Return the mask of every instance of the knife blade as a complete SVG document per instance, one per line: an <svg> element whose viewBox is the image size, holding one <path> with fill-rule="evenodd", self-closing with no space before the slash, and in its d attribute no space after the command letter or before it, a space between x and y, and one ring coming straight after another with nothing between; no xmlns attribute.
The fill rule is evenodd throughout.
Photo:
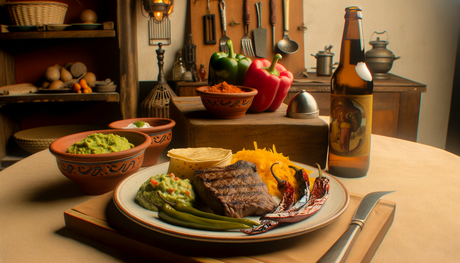
<svg viewBox="0 0 460 263"><path fill-rule="evenodd" d="M274 53L276 49L275 38L275 30L276 16L275 9L276 5L275 0L271 0L270 3L270 22L272 25L272 37L273 51Z"/></svg>
<svg viewBox="0 0 460 263"><path fill-rule="evenodd" d="M345 232L336 242L321 258L317 263L332 263L345 262L353 244L364 226L366 220L368 216L381 197L396 191L381 191L379 192L373 192L368 194L364 197L355 213L351 222L348 228Z"/></svg>

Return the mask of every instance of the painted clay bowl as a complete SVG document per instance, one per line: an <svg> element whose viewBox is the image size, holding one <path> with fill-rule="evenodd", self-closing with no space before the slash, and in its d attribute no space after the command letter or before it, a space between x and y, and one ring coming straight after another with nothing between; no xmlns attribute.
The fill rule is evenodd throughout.
<svg viewBox="0 0 460 263"><path fill-rule="evenodd" d="M97 130L78 133L62 137L54 141L49 148L50 152L55 156L59 170L65 176L76 183L85 194L92 195L98 195L106 193L114 189L120 181L139 170L143 164L145 151L150 144L151 138L144 133L130 130L121 130L107 129L105 130ZM66 152L67 148L73 144L85 138L92 133L115 134L124 137L136 147L126 150L117 152L100 154L71 154Z"/></svg>
<svg viewBox="0 0 460 263"><path fill-rule="evenodd" d="M157 163L159 155L161 154L170 143L172 139L172 130L175 125L176 124L174 120L165 118L131 118L133 119L128 119L116 121L109 124L109 127L113 129L122 129L132 123L139 121L143 121L150 124L153 127L145 128L140 128L124 129L127 130L132 130L142 132L148 135L151 139L151 143L147 149L145 153L143 167L153 165Z"/></svg>
<svg viewBox="0 0 460 263"><path fill-rule="evenodd" d="M231 93L209 92L205 92L212 86L203 86L196 89L196 93L201 97L201 100L204 106L210 114L217 118L226 119L235 119L244 117L247 111L251 105L254 97L258 92L256 89L248 87L242 86L235 86L246 92L243 93Z"/></svg>

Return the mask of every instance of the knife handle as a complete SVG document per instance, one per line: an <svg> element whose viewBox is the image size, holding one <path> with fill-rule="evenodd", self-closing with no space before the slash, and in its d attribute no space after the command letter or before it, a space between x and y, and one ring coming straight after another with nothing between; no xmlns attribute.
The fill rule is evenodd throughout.
<svg viewBox="0 0 460 263"><path fill-rule="evenodd" d="M352 246L361 230L362 227L358 224L352 223L345 232L336 242L321 258L317 263L341 263L345 262L348 255Z"/></svg>
<svg viewBox="0 0 460 263"><path fill-rule="evenodd" d="M276 0L271 0L270 3L270 23L273 25L275 25L276 21L276 13L275 9L276 7Z"/></svg>
<svg viewBox="0 0 460 263"><path fill-rule="evenodd" d="M250 21L250 9L248 0L244 0L244 13L243 17L245 25L249 25Z"/></svg>

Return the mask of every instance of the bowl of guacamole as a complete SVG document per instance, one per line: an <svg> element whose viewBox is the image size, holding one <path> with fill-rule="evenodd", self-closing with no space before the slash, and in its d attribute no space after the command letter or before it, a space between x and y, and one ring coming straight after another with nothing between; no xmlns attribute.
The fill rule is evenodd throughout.
<svg viewBox="0 0 460 263"><path fill-rule="evenodd" d="M59 170L65 176L76 183L85 194L94 195L102 194L113 190L119 182L128 176L136 172L142 167L144 160L145 152L151 143L151 138L146 134L138 131L130 130L123 130L107 129L103 130L90 131L73 134L59 138L52 143L49 148L50 152L55 156Z"/></svg>
<svg viewBox="0 0 460 263"><path fill-rule="evenodd" d="M73 144L67 148L67 153L78 154L96 154L117 152L130 149L136 147L128 141L128 139L119 135L111 133L107 134L98 133L94 133L89 135L85 138Z"/></svg>

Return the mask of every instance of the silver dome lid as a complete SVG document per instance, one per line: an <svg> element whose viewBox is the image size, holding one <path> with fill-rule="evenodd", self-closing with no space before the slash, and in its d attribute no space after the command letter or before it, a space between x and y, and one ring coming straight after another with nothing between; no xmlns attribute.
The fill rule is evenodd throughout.
<svg viewBox="0 0 460 263"><path fill-rule="evenodd" d="M314 97L310 94L304 90L301 90L301 92L297 93L292 99L287 109L287 116L292 118L309 119L315 118L319 117L319 111L317 103Z"/></svg>

